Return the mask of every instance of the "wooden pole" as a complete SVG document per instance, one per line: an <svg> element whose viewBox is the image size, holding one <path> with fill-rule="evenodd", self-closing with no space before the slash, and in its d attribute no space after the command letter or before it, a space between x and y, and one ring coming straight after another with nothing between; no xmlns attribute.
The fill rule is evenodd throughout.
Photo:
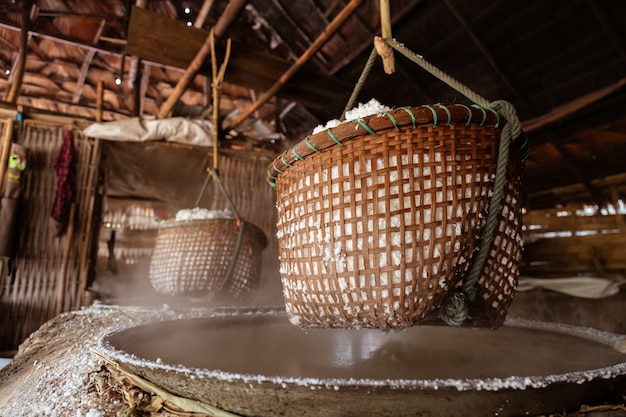
<svg viewBox="0 0 626 417"><path fill-rule="evenodd" d="M96 113L96 122L102 122L103 104L104 88L104 84L102 80L100 80L97 84L97 92Z"/></svg>
<svg viewBox="0 0 626 417"><path fill-rule="evenodd" d="M2 143L0 157L0 192L3 191L9 156L10 151L12 142L12 137L14 125L14 119L8 119L4 125L4 129L2 137Z"/></svg>
<svg viewBox="0 0 626 417"><path fill-rule="evenodd" d="M339 14L335 18L322 33L309 47L300 57L259 99L251 105L245 113L241 115L226 128L226 131L230 130L242 123L247 118L271 98L275 95L278 90L314 55L352 14L364 0L351 0Z"/></svg>
<svg viewBox="0 0 626 417"><path fill-rule="evenodd" d="M212 0L205 0L198 13L198 15L195 21L193 26L197 28L202 28L214 1Z"/></svg>
<svg viewBox="0 0 626 417"><path fill-rule="evenodd" d="M209 35L203 44L179 81L171 94L163 105L156 118L163 118L168 116L174 106L191 83L197 74L206 59L210 55L211 49L211 35ZM226 9L216 24L213 29L214 35L216 39L225 34L228 28L239 15L249 0L232 0L228 5Z"/></svg>
<svg viewBox="0 0 626 417"><path fill-rule="evenodd" d="M381 36L383 40L392 39L391 22L390 7L389 0L380 0L381 31ZM381 54L384 70L386 74L393 74L395 71L395 63L394 59L393 50L389 49L384 55Z"/></svg>
<svg viewBox="0 0 626 417"><path fill-rule="evenodd" d="M24 12L22 15L21 35L20 39L21 39L17 61L12 76L13 81L11 84L6 96L6 101L13 104L17 102L22 83L28 50L28 46L30 22L30 17L28 13Z"/></svg>

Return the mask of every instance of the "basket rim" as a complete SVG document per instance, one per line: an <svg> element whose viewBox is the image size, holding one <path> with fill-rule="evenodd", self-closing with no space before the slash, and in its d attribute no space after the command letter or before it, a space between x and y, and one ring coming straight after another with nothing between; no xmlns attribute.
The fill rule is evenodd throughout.
<svg viewBox="0 0 626 417"><path fill-rule="evenodd" d="M250 222L243 219L229 218L208 218L206 219L200 219L178 220L161 222L156 226L157 230L161 230L179 228L183 228L186 226L196 226L206 224L212 225L217 224L233 224L240 225L251 228L252 233L258 237L263 249L268 245L268 240L266 235L261 228Z"/></svg>
<svg viewBox="0 0 626 417"><path fill-rule="evenodd" d="M501 122L505 122L493 108L484 107L474 104L470 106L455 103L453 104L441 104L398 107L383 113L375 114L344 122L332 128L328 128L320 132L309 135L292 147L284 151L270 163L266 175L269 184L274 187L278 176L293 165L311 155L322 152L335 146L343 146L343 142L365 135L376 136L377 132L393 128L398 130L402 127L412 125L414 129L419 125L448 126L452 124L462 123L466 125L475 124L482 126L491 126L497 129L501 128Z"/></svg>

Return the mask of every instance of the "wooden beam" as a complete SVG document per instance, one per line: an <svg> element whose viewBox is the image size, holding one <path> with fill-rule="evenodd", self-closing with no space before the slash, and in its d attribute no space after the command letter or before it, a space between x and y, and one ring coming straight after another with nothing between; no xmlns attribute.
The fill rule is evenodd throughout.
<svg viewBox="0 0 626 417"><path fill-rule="evenodd" d="M141 98L140 103L139 114L137 115L142 115L144 111L145 104L144 103L144 98L146 97L150 81L151 64L145 63L142 71L141 69L141 78L139 90L139 94Z"/></svg>
<svg viewBox="0 0 626 417"><path fill-rule="evenodd" d="M364 0L351 0L300 58L279 78L269 90L265 92L261 98L251 105L249 109L230 124L226 129L226 131L230 130L242 123L248 117L262 105L275 95L278 90L285 84L287 80L301 68L323 45L335 32L352 14Z"/></svg>
<svg viewBox="0 0 626 417"><path fill-rule="evenodd" d="M143 80L140 58L136 56L131 56L129 59L128 82L129 87L132 88L133 98L133 104L132 113L133 117L139 117L142 113L145 89L141 88L137 88L137 84L140 79ZM139 8L146 8L148 0L136 0L135 6ZM147 69L149 77L149 65ZM130 14L130 10L126 11Z"/></svg>
<svg viewBox="0 0 626 417"><path fill-rule="evenodd" d="M10 118L4 123L4 127L0 149L0 193L3 192L8 162L9 154L11 147L13 132L14 123L14 119Z"/></svg>
<svg viewBox="0 0 626 417"><path fill-rule="evenodd" d="M522 105L531 115L534 110L528 104L527 100L513 84L496 61L493 55L471 26L467 20L457 9L450 0L443 0L446 6L453 16L457 19L464 31L472 40L474 44L491 67L495 73L509 90L513 93L517 100L516 105Z"/></svg>
<svg viewBox="0 0 626 417"><path fill-rule="evenodd" d="M602 195L591 183L585 174L579 167L579 165L563 144L555 140L552 144L562 156L571 171L581 184L585 187L593 201L601 207L606 203Z"/></svg>
<svg viewBox="0 0 626 417"><path fill-rule="evenodd" d="M100 45L96 46L80 40L59 35L51 34L47 32L39 30L37 31L29 30L29 35L49 40L70 46L86 49L91 49L101 54L112 55L121 55L122 51L118 49L104 47ZM20 31L20 27L11 22L0 19L0 28L2 28L16 31ZM125 44L126 40L118 40L120 44ZM107 39L111 41L114 39L101 37L101 40Z"/></svg>
<svg viewBox="0 0 626 417"><path fill-rule="evenodd" d="M96 53L95 50L88 50L82 64L80 72L77 81L76 89L72 101L74 103L78 103L80 100L87 76L89 68L94 57ZM97 44L98 41L106 24L106 20L102 19L100 22L100 25L94 36L93 43Z"/></svg>
<svg viewBox="0 0 626 417"><path fill-rule="evenodd" d="M621 35L616 30L614 25L611 21L610 17L599 2L592 0L587 0L587 3L593 11L596 18L600 23L605 33L610 40L622 59L622 60L626 62L626 46L622 40Z"/></svg>
<svg viewBox="0 0 626 417"><path fill-rule="evenodd" d="M102 80L99 80L97 84L97 93L96 112L96 116L95 118L96 122L101 122L102 120L103 105L104 89L104 84Z"/></svg>
<svg viewBox="0 0 626 417"><path fill-rule="evenodd" d="M158 118L163 118L169 115L174 106L178 101L198 73L204 62L210 54L211 48L211 36L209 35L191 62L178 82L172 93L168 98L157 115ZM225 34L232 23L239 15L249 0L234 0L229 3L224 12L214 27L215 40L219 38Z"/></svg>
<svg viewBox="0 0 626 417"><path fill-rule="evenodd" d="M623 78L613 84L578 98L555 108L550 112L536 118L528 120L522 122L522 129L527 133L537 130L545 126L562 119L602 99L626 86L626 78Z"/></svg>
<svg viewBox="0 0 626 417"><path fill-rule="evenodd" d="M138 56L148 62L169 68L182 69L187 68L208 36L208 31L185 26L182 22L167 18L150 11L139 9L133 9L125 53ZM233 41L232 51L224 82L265 92L293 63L289 61ZM279 93L283 98L294 101L313 109L324 109L331 100L345 100L353 85L303 68L289 80ZM204 64L198 73L211 76L210 65Z"/></svg>
<svg viewBox="0 0 626 417"><path fill-rule="evenodd" d="M199 11L193 26L197 28L201 28L204 24L212 6L214 2L214 0L204 0L200 10Z"/></svg>
<svg viewBox="0 0 626 417"><path fill-rule="evenodd" d="M26 58L28 51L28 46L30 22L30 15L27 13L22 13L22 22L20 34L20 43L17 61L11 75L12 81L11 83L5 99L7 102L15 104L19 95L24 73L26 62ZM32 1L28 1L25 6L26 8L30 4L32 4Z"/></svg>

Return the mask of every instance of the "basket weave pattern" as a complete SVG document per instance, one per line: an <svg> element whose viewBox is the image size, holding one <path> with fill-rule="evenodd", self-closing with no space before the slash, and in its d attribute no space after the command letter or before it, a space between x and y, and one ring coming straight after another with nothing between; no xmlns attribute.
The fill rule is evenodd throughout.
<svg viewBox="0 0 626 417"><path fill-rule="evenodd" d="M258 285L261 269L262 251L266 244L264 234L255 226L249 223L239 227L235 219L208 219L177 222L159 229L151 260L149 275L150 281L156 292L172 295L199 296L209 299L216 297L230 299L240 299L246 296ZM240 227L244 227L239 251L237 243Z"/></svg>
<svg viewBox="0 0 626 417"><path fill-rule="evenodd" d="M369 116L358 123L350 122L312 136L275 160L268 173L277 190L278 230L283 291L287 312L291 322L302 327L377 328L402 328L417 324L439 308L443 300L460 286L475 254L485 221L495 170L497 146L500 135L496 118L482 110L453 105L395 110L384 116ZM506 315L516 283L521 247L521 217L519 201L519 181L508 181L495 239L477 285L477 300L470 308L469 325L498 327ZM448 123L437 123L437 117L444 120L447 115ZM510 169L509 178L517 174Z"/></svg>
<svg viewBox="0 0 626 417"><path fill-rule="evenodd" d="M501 211L498 217L498 225L491 248L490 252L483 266L480 277L476 285L476 299L469 305L469 319L464 325L469 326L495 328L500 327L504 322L509 308L513 300L522 254L522 208L520 196L521 187L519 169L519 158L514 149L510 158L508 175L509 179L505 187Z"/></svg>

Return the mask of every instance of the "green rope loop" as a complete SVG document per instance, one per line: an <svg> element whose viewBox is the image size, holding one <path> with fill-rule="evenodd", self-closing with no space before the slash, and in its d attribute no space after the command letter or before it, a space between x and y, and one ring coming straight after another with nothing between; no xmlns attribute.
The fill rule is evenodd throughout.
<svg viewBox="0 0 626 417"><path fill-rule="evenodd" d="M277 177L273 176L271 172L271 167L272 166L268 167L266 174L268 178L268 184L274 188L276 187L276 183ZM198 205L197 203L196 206Z"/></svg>
<svg viewBox="0 0 626 417"><path fill-rule="evenodd" d="M500 116L496 110L490 107L485 110L487 110L491 111L495 116L496 117L496 121L495 128L499 128L500 124Z"/></svg>
<svg viewBox="0 0 626 417"><path fill-rule="evenodd" d="M396 131L398 131L400 130L397 124L397 122L396 120L391 113L387 111L387 112L384 113L392 122L394 126Z"/></svg>
<svg viewBox="0 0 626 417"><path fill-rule="evenodd" d="M442 109L447 113L448 119L447 126L450 126L452 118L451 113L447 106L444 106L440 104L438 104L434 105Z"/></svg>
<svg viewBox="0 0 626 417"><path fill-rule="evenodd" d="M337 139L335 135L332 133L330 129L327 130L328 135L334 142L340 146L343 146L343 143Z"/></svg>
<svg viewBox="0 0 626 417"><path fill-rule="evenodd" d="M305 138L305 142L308 147L315 152L318 153L320 152L320 150L313 146L309 141L309 137L308 136Z"/></svg>
<svg viewBox="0 0 626 417"><path fill-rule="evenodd" d="M416 120L415 116L411 110L405 107L401 107L399 108L403 110L407 113L408 113L411 118L412 122L413 129L414 128L416 128Z"/></svg>
<svg viewBox="0 0 626 417"><path fill-rule="evenodd" d="M304 158L295 151L295 147L294 146L291 150L291 151L294 156L295 157L299 160L304 160Z"/></svg>
<svg viewBox="0 0 626 417"><path fill-rule="evenodd" d="M476 104L472 104L472 107L476 108L482 111L483 115L483 118L481 122L480 121L480 126L483 126L487 119L487 114L485 108Z"/></svg>
<svg viewBox="0 0 626 417"><path fill-rule="evenodd" d="M293 165L291 164L286 161L284 157L287 152L287 150L285 151L281 154L281 159L283 163L286 167L290 167Z"/></svg>
<svg viewBox="0 0 626 417"><path fill-rule="evenodd" d="M368 126L367 125L363 120L359 118L360 119L355 119L355 123L356 122L367 131L367 132L373 136L377 136L377 133Z"/></svg>
<svg viewBox="0 0 626 417"><path fill-rule="evenodd" d="M467 110L468 114L468 118L465 124L467 126L469 126L471 124L472 118L472 112L470 108L469 107L462 104L455 104L456 106L461 107Z"/></svg>
<svg viewBox="0 0 626 417"><path fill-rule="evenodd" d="M433 117L433 125L436 126L437 126L438 122L438 116L436 110L432 107L428 105L423 105L420 107L424 107L429 109L430 110L431 110Z"/></svg>
<svg viewBox="0 0 626 417"><path fill-rule="evenodd" d="M272 165L273 169L278 173L282 173L284 171L279 170L276 166L276 162L274 160L274 163Z"/></svg>

